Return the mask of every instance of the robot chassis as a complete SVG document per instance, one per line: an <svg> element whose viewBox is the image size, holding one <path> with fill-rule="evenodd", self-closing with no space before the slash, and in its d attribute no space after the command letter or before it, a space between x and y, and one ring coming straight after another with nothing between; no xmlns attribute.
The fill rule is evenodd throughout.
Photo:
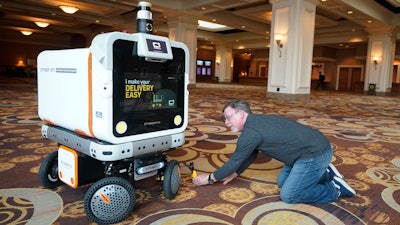
<svg viewBox="0 0 400 225"><path fill-rule="evenodd" d="M175 160L167 161L166 152L174 149L172 143L181 142L185 139L183 133L133 142L118 144L112 144L93 138L82 136L61 127L46 124L42 124L42 133L43 137L55 141L59 144L59 150L51 153L43 160L39 170L39 179L42 185L47 188L53 189L61 185L63 182L74 188L82 184L87 184L96 181L88 190L84 197L84 209L87 215L91 220L100 224L111 224L120 222L127 218L131 213L135 206L135 189L130 181L134 179L136 181L155 176L157 180L162 182L162 186L164 195L167 199L174 199L178 192L181 181L181 177L179 163ZM72 167L76 168L75 172L78 181L73 182L62 180L61 166L65 169ZM75 155L75 165L71 165L70 161L64 161L60 158L62 153ZM154 151L157 148L162 150Z"/></svg>

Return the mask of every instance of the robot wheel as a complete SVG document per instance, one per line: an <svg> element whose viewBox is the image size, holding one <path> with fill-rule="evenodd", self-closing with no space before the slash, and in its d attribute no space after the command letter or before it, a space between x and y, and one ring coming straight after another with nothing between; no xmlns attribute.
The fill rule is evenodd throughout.
<svg viewBox="0 0 400 225"><path fill-rule="evenodd" d="M167 163L164 173L163 187L164 195L167 199L171 199L170 200L175 198L178 192L181 182L181 176L179 164L176 160L171 160L171 161Z"/></svg>
<svg viewBox="0 0 400 225"><path fill-rule="evenodd" d="M87 215L91 220L99 224L112 224L120 222L127 218L131 213L135 205L135 190L133 186L130 182L123 178L119 177L107 177L98 181L92 185L86 193L84 199L84 208Z"/></svg>
<svg viewBox="0 0 400 225"><path fill-rule="evenodd" d="M61 185L62 183L63 182L59 179L58 172L58 152L57 151L53 152L52 152L45 157L40 166L39 171L39 180L42 185L46 188L53 189Z"/></svg>

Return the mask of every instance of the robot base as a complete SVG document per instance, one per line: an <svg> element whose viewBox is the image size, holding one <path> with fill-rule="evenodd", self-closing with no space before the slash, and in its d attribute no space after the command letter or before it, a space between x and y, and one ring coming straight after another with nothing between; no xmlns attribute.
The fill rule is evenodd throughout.
<svg viewBox="0 0 400 225"><path fill-rule="evenodd" d="M39 179L42 185L47 188L52 189L57 187L64 183L74 188L84 184L95 182L88 190L84 198L84 208L87 215L91 220L99 224L111 224L120 222L127 218L133 210L135 206L135 190L131 181L144 179L152 176L156 176L158 181L162 181L163 194L168 199L174 199L178 193L181 182L181 176L179 164L175 159L168 162L165 152L172 149L168 149L161 152L157 151L152 154L147 154L114 161L101 161L76 150L70 146L60 145L59 150L51 153L43 160L39 170Z"/></svg>

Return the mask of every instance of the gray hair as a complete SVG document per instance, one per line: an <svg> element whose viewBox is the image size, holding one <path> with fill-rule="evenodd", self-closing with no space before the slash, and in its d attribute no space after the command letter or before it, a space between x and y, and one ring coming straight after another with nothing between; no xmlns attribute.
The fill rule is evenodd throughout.
<svg viewBox="0 0 400 225"><path fill-rule="evenodd" d="M224 107L222 111L223 113L227 107L230 107L236 110L241 110L245 112L251 114L249 113L253 113L252 112L248 103L243 100L237 99L236 99L227 103Z"/></svg>

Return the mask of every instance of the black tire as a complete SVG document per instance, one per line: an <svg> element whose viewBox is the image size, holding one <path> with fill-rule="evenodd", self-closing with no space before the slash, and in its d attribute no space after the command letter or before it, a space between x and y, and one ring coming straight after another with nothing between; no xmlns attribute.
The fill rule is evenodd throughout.
<svg viewBox="0 0 400 225"><path fill-rule="evenodd" d="M179 163L175 160L171 160L166 166L164 173L163 187L164 195L166 198L171 200L175 198L179 190L179 189L181 182L180 172Z"/></svg>
<svg viewBox="0 0 400 225"><path fill-rule="evenodd" d="M98 181L90 187L85 195L84 200L84 208L87 215L91 220L99 224L112 224L120 222L127 218L133 210L135 205L135 190L132 184L128 181L120 177L107 177Z"/></svg>
<svg viewBox="0 0 400 225"><path fill-rule="evenodd" d="M49 154L45 157L40 166L39 173L39 180L42 185L46 188L53 189L61 185L62 183L63 182L59 179L58 172L58 151Z"/></svg>

